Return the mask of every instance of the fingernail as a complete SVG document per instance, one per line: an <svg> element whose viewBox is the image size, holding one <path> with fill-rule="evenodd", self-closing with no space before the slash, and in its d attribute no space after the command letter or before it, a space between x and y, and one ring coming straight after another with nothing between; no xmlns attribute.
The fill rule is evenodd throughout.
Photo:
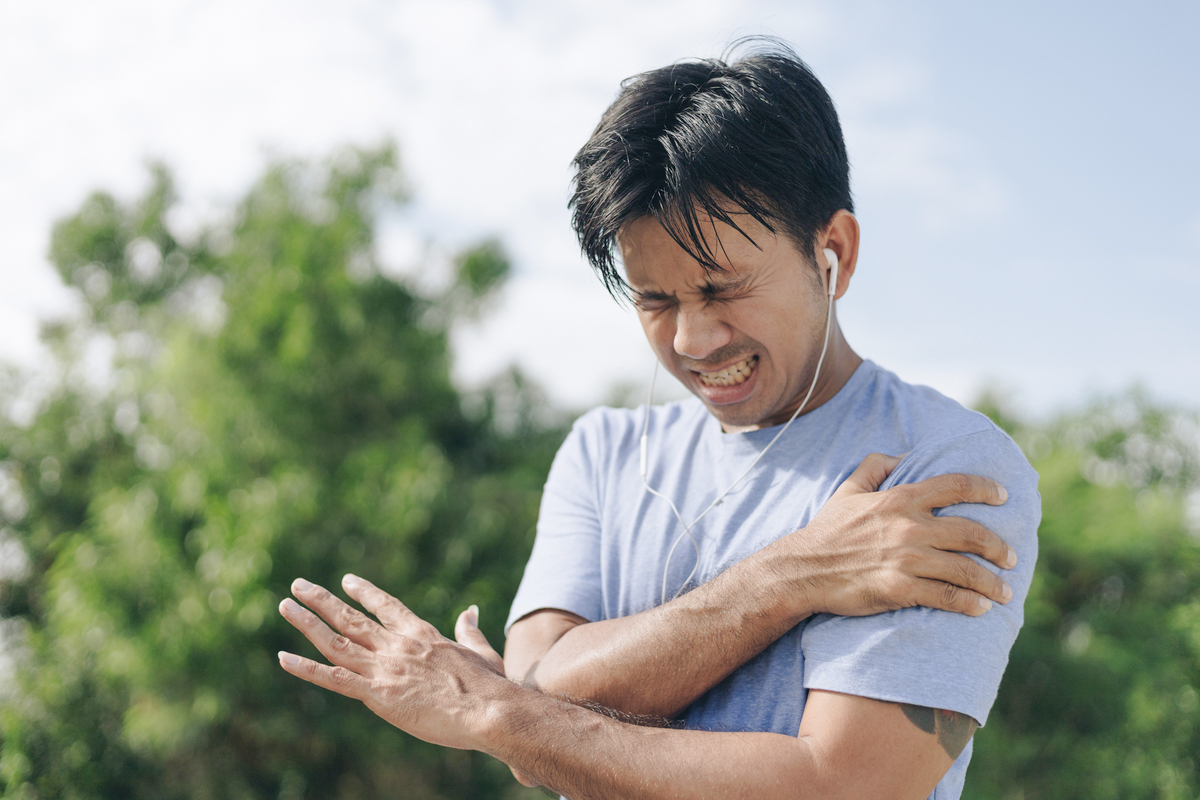
<svg viewBox="0 0 1200 800"><path fill-rule="evenodd" d="M307 592L313 588L313 584L302 578L298 578L293 581L292 588L295 593Z"/></svg>
<svg viewBox="0 0 1200 800"><path fill-rule="evenodd" d="M286 598L281 602L280 607L281 612L286 615L290 615L298 613L302 608L294 601L290 598Z"/></svg>
<svg viewBox="0 0 1200 800"><path fill-rule="evenodd" d="M1013 593L1011 587L1006 583L1004 583L1002 589L1002 595L1003 601L1007 603L1012 597Z"/></svg>
<svg viewBox="0 0 1200 800"><path fill-rule="evenodd" d="M343 586L349 588L357 587L362 581L356 576L352 574L347 574L343 577L342 582Z"/></svg>
<svg viewBox="0 0 1200 800"><path fill-rule="evenodd" d="M980 607L984 611L990 610L992 606L992 602L986 598L980 597L978 601Z"/></svg>
<svg viewBox="0 0 1200 800"><path fill-rule="evenodd" d="M295 655L281 651L278 654L279 661L283 666L294 667L298 665L300 661L299 657Z"/></svg>
<svg viewBox="0 0 1200 800"><path fill-rule="evenodd" d="M471 616L474 624L478 625L479 614L479 610L477 604L473 604L468 607L468 612Z"/></svg>
<svg viewBox="0 0 1200 800"><path fill-rule="evenodd" d="M1007 567L1011 568L1015 566L1017 562L1017 555L1015 551L1011 548L1008 549Z"/></svg>
<svg viewBox="0 0 1200 800"><path fill-rule="evenodd" d="M998 489L1000 498L1000 505L1006 502L1008 498L1008 494L1006 489L1003 485L998 485Z"/></svg>

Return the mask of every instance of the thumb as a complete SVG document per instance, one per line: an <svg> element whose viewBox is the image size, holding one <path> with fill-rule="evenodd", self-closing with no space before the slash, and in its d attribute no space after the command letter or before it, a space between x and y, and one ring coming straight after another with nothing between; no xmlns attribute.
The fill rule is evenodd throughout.
<svg viewBox="0 0 1200 800"><path fill-rule="evenodd" d="M502 674L504 670L502 658L491 646L478 627L478 607L473 604L459 615L455 627L455 638L458 643L473 651L485 659L491 667Z"/></svg>
<svg viewBox="0 0 1200 800"><path fill-rule="evenodd" d="M879 453L871 453L861 463L839 487L833 496L875 492L901 461L904 456L892 456Z"/></svg>

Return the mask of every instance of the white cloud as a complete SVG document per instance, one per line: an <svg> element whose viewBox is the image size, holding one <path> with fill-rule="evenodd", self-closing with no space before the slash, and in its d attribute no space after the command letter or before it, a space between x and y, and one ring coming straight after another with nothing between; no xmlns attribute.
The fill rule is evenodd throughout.
<svg viewBox="0 0 1200 800"><path fill-rule="evenodd" d="M840 113L853 168L855 196L882 201L909 213L925 231L941 235L959 227L990 223L1002 218L1008 204L1008 191L999 176L988 167L977 146L962 132L937 123L921 112L931 93L927 67L916 61L899 59L861 64L830 87Z"/></svg>
<svg viewBox="0 0 1200 800"><path fill-rule="evenodd" d="M406 0L354 0L332 5L309 0L112 0L45 0L0 5L0 213L7 230L0 242L0 358L37 363L36 320L71 309L71 299L43 258L53 218L73 209L96 186L130 198L144 185L143 157L160 155L175 167L187 202L178 219L204 219L240 194L261 168L265 151L313 156L344 142L370 143L389 133L398 139L416 204L405 212L406 237L384 242L385 257L400 267L417 262L426 239L453 249L483 235L500 234L518 270L494 316L459 334L459 375L476 382L518 359L558 398L579 405L603 395L612 381L645 381L649 360L635 324L615 309L578 255L566 211L570 159L626 76L687 56L717 54L737 35L773 32L792 42L826 82L841 110L854 169L856 197L877 219L898 220L932 240L994 228L1021 208L1021 186L1007 184L968 129L935 114L945 97L935 59L912 43L911 33L932 34L933 27L884 6L774 0L621 0L597 5L535 0ZM954 393L969 391L972 375L998 368L994 357L926 372ZM876 356L893 340L888 365L906 369L916 345L896 330L884 330L866 344ZM886 319L889 308L912 298L892 293L860 309L861 320ZM1200 248L1200 211L1183 233ZM871 339L870 326L856 322L855 340ZM980 351L1008 347L980 335ZM1040 374L1030 362L1011 374ZM963 286L972 273L952 265ZM895 266L904 254L878 252ZM601 339L614 346L589 351ZM887 281L879 268L871 281Z"/></svg>
<svg viewBox="0 0 1200 800"><path fill-rule="evenodd" d="M525 275L512 280L484 323L461 327L455 332L454 343L457 356L454 372L456 379L466 386L480 386L515 361L543 387L548 387L554 401L572 408L584 408L607 395L616 384L648 385L654 362L652 354L633 312L617 303L606 294L597 281L587 285L567 276L545 276ZM657 400L684 396L685 390L661 370L655 395Z"/></svg>
<svg viewBox="0 0 1200 800"><path fill-rule="evenodd" d="M34 362L36 318L70 309L69 297L42 259L51 218L75 207L86 192L97 185L132 197L144 183L143 157L162 156L176 168L187 201L180 220L210 217L218 203L235 197L261 167L264 149L317 154L345 141L372 141L389 132L397 136L417 202L408 222L453 248L484 235L501 234L519 272L500 307L471 334L460 334L460 375L475 382L511 361L520 361L562 401L583 405L616 381L645 380L626 352L644 352L637 326L617 314L578 255L566 208L570 160L626 76L686 56L715 55L740 34L781 34L811 59L839 29L840 20L821 3L748 3L618 0L600 7L572 6L546 0L500 4L478 0L420 0L395 5L367 0L334 8L310 2L216 0L210 3L122 1L101 6L68 0L0 10L0 105L18 112L0 116L0 211L21 233L0 242L0 271L9 293L0 302L0 357ZM863 191L919 195L928 223L986 208L986 194L957 159L953 136L913 121L882 129L873 119L880 109L894 111L925 90L919 64L861 69L844 82L842 102L856 120L847 125ZM581 357L596 336L573 339L569 332L593 327L619 346Z"/></svg>

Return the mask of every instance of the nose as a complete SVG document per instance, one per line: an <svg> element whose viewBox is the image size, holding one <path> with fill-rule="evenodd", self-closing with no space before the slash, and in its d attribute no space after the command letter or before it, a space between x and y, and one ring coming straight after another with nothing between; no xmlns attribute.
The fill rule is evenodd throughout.
<svg viewBox="0 0 1200 800"><path fill-rule="evenodd" d="M675 353L697 361L702 361L717 350L731 342L733 338L732 329L719 318L712 307L706 304L689 308L685 306L678 309L676 316L676 327L673 345Z"/></svg>

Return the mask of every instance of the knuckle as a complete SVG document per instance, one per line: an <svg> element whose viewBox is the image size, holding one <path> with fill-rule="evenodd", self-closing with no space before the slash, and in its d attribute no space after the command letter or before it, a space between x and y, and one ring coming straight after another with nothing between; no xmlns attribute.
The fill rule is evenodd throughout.
<svg viewBox="0 0 1200 800"><path fill-rule="evenodd" d="M973 551L992 549L993 541L994 536L979 524L965 521L959 524L959 532L964 542Z"/></svg>
<svg viewBox="0 0 1200 800"><path fill-rule="evenodd" d="M330 675L331 682L336 686L341 687L348 687L352 685L356 677L355 673L343 667L337 666L332 668Z"/></svg>
<svg viewBox="0 0 1200 800"><path fill-rule="evenodd" d="M956 473L948 476L951 490L958 496L965 498L971 495L974 487L974 481L970 476Z"/></svg>
<svg viewBox="0 0 1200 800"><path fill-rule="evenodd" d="M353 645L347 637L339 635L334 635L330 641L329 646L330 652L336 655L347 655L351 650Z"/></svg>
<svg viewBox="0 0 1200 800"><path fill-rule="evenodd" d="M923 513L928 513L928 503L924 502L922 495L924 487L913 484L904 484L890 489L892 504L891 511L895 514L904 514L910 516Z"/></svg>
<svg viewBox="0 0 1200 800"><path fill-rule="evenodd" d="M990 559L1006 557L1007 548L999 538L987 528L975 522L958 517L962 521L956 522L956 534L960 541L960 549L986 557Z"/></svg>
<svg viewBox="0 0 1200 800"><path fill-rule="evenodd" d="M953 583L957 586L968 588L980 586L982 582L978 573L978 566L963 557L953 568Z"/></svg>
<svg viewBox="0 0 1200 800"><path fill-rule="evenodd" d="M960 603L964 593L959 587L951 584L943 584L938 591L939 597L942 607L948 609L957 607Z"/></svg>
<svg viewBox="0 0 1200 800"><path fill-rule="evenodd" d="M924 560L918 551L910 548L904 548L896 557L896 561L899 568L904 572L910 574L915 573Z"/></svg>
<svg viewBox="0 0 1200 800"><path fill-rule="evenodd" d="M355 609L348 606L343 606L339 613L339 627L344 630L350 629L355 630L361 629L365 625L366 617L360 612Z"/></svg>
<svg viewBox="0 0 1200 800"><path fill-rule="evenodd" d="M889 538L902 545L910 545L922 541L924 528L918 521L905 518L886 526L885 533ZM914 550L913 555L917 555Z"/></svg>

